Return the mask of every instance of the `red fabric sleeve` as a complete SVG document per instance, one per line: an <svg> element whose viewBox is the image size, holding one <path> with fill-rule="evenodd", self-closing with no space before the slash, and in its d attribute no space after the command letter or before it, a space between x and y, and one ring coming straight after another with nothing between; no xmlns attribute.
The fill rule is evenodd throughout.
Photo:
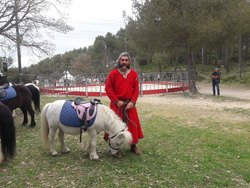
<svg viewBox="0 0 250 188"><path fill-rule="evenodd" d="M135 76L134 77L134 83L132 95L131 100L132 102L136 103L137 100L139 95L139 87L138 74L134 71Z"/></svg>
<svg viewBox="0 0 250 188"><path fill-rule="evenodd" d="M116 103L119 100L117 96L115 95L114 91L113 87L114 89L115 81L115 77L114 70L110 72L106 81L105 90L108 96L112 103Z"/></svg>

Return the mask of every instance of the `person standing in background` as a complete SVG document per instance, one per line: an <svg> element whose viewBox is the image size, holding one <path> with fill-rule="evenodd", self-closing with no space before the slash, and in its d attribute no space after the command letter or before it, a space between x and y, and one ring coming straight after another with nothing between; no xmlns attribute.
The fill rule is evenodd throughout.
<svg viewBox="0 0 250 188"><path fill-rule="evenodd" d="M220 85L219 87L220 81L221 73L220 73L218 68L216 67L214 70L214 71L211 76L212 80L212 83L213 95L217 95L216 94L215 86L217 89L217 94L219 97L220 93Z"/></svg>
<svg viewBox="0 0 250 188"><path fill-rule="evenodd" d="M115 112L127 125L128 129L131 133L133 139L131 145L131 152L137 155L141 155L142 153L136 146L140 139L144 137L136 107L136 102L138 98L139 94L139 88L138 73L134 70L130 68L131 59L129 53L123 51L118 58L116 67L109 73L106 83L105 88L106 93L110 100L110 108L115 111ZM122 156L120 150L115 154L112 155L117 158L121 158ZM107 141L109 136L106 132L103 138Z"/></svg>

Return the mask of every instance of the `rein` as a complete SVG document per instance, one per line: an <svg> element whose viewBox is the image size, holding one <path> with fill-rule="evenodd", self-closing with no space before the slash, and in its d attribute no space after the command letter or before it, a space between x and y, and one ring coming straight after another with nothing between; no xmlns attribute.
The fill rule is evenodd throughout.
<svg viewBox="0 0 250 188"><path fill-rule="evenodd" d="M127 112L124 108L124 113L126 117L131 123L137 127L137 124L136 124L128 117Z"/></svg>
<svg viewBox="0 0 250 188"><path fill-rule="evenodd" d="M118 134L124 131L124 129L114 135L110 137L109 137L108 141L109 147L115 150L119 150L119 148L114 148L113 145L112 147L110 143L111 139L115 138Z"/></svg>
<svg viewBox="0 0 250 188"><path fill-rule="evenodd" d="M119 110L122 109L123 110L123 114L124 120L122 120L126 123L127 123L126 119L130 121L131 123L137 127L137 124L130 119L127 114L127 110L125 110L125 108L130 100L121 100L123 101L125 105L119 108L118 110L118 114L119 114Z"/></svg>

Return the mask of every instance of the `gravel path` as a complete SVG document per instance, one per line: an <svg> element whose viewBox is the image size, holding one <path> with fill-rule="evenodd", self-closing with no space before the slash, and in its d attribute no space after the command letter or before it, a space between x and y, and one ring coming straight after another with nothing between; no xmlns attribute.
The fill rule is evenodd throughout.
<svg viewBox="0 0 250 188"><path fill-rule="evenodd" d="M249 99L250 101L250 87L249 89L245 88L241 88L233 86L226 86L222 84L220 84L221 97L222 96L233 97L243 99ZM212 86L210 84L204 83L198 83L199 91L199 93L203 94L207 94L212 95Z"/></svg>
<svg viewBox="0 0 250 188"><path fill-rule="evenodd" d="M137 103L147 103L156 108L180 108L189 110L191 107L194 111L201 109L215 109L219 110L232 109L245 109L250 110L250 88L245 88L220 84L221 92L221 96L212 96L212 87L210 83L197 82L198 88L198 94L193 95L188 92L182 93L183 92L177 93L173 93L153 95L144 95L138 99ZM108 97L102 97L102 100L106 100L109 101Z"/></svg>
<svg viewBox="0 0 250 188"><path fill-rule="evenodd" d="M221 84L221 96L212 96L212 86L207 83L198 83L199 90L198 94L193 95L187 92L183 95L182 93L173 93L158 95L145 95L138 99L138 103L150 103L158 106L167 104L167 107L173 106L177 107L186 108L203 109L215 109L219 110L230 109L250 109L250 92L248 89L228 86Z"/></svg>

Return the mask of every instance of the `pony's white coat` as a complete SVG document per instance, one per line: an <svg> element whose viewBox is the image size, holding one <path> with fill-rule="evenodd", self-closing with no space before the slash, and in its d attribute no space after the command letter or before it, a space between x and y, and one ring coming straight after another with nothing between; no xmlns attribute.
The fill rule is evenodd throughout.
<svg viewBox="0 0 250 188"><path fill-rule="evenodd" d="M96 148L97 143L96 140L96 135L100 132L104 131L110 135L110 137L115 136L110 141L109 147L112 152L112 147L116 148L120 148L120 146L124 144L127 145L132 141L131 133L127 129L126 124L115 114L113 110L106 106L98 103L98 109L96 119L92 126L87 129L89 137L89 144L87 150L88 155L91 160L99 160L99 156L97 155ZM59 132L58 134L61 145L61 153L69 153L70 149L66 145L64 139L64 133L71 135L79 135L80 128L66 126L60 123L60 116L61 110L63 106L66 101L64 100L57 100L52 103L48 103L43 107L41 115L41 125L42 137L44 145L50 147L50 151L54 157L59 154L55 151L54 142L54 138L57 131L59 128Z"/></svg>

